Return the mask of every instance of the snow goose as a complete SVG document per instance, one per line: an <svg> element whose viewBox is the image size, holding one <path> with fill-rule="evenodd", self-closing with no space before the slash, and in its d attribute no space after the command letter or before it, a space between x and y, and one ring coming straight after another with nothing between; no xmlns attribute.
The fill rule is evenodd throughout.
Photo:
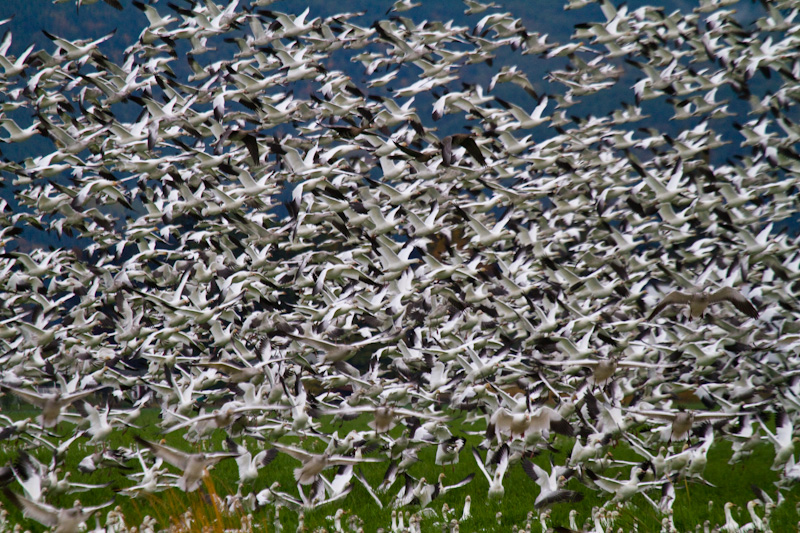
<svg viewBox="0 0 800 533"><path fill-rule="evenodd" d="M762 504L760 500L750 500L747 504L747 510L751 518L751 522L742 525L739 530L740 533L750 533L754 531L766 531L762 518L757 515L755 511L755 507Z"/></svg>
<svg viewBox="0 0 800 533"><path fill-rule="evenodd" d="M57 508L46 503L33 501L5 489L4 493L9 500L22 509L24 516L31 518L50 528L53 533L78 533L85 522L96 511L112 504L113 500L94 507L82 507L80 502L76 500L74 506L70 508Z"/></svg>
<svg viewBox="0 0 800 533"><path fill-rule="evenodd" d="M675 490L672 482L666 481L662 486L662 496L658 503L652 500L645 492L641 493L644 497L654 508L658 512L665 515L672 515L672 509L676 496Z"/></svg>
<svg viewBox="0 0 800 533"><path fill-rule="evenodd" d="M397 340L403 333L399 333L392 335L385 335L373 337L350 343L336 343L307 335L299 335L288 331L283 334L292 339L316 349L322 352L320 359L320 364L330 363L334 363L347 360L359 353L370 353Z"/></svg>
<svg viewBox="0 0 800 533"><path fill-rule="evenodd" d="M463 509L461 517L460 522L463 522L471 518L471 496L467 495L465 498Z"/></svg>
<svg viewBox="0 0 800 533"><path fill-rule="evenodd" d="M33 501L41 501L43 494L43 485L42 480L43 476L44 466L25 452L22 451L12 467L12 472L13 476L20 484L26 496Z"/></svg>
<svg viewBox="0 0 800 533"><path fill-rule="evenodd" d="M702 317L708 306L717 303L726 301L732 303L738 310L752 318L757 319L760 313L751 302L737 290L730 287L724 287L712 293L705 292L700 289L696 289L689 293L674 291L665 296L656 306L646 320L650 321L669 305L676 304L689 304L691 318L697 318Z"/></svg>
<svg viewBox="0 0 800 533"><path fill-rule="evenodd" d="M144 4L144 3L137 0L133 0L133 5L143 12L148 20L149 24L148 30L153 31L164 27L177 20L176 18L170 15L163 18L153 6Z"/></svg>
<svg viewBox="0 0 800 533"><path fill-rule="evenodd" d="M32 125L23 129L13 120L9 118L4 118L0 121L0 125L9 133L8 137L0 138L0 142L10 143L23 142L29 139L39 133L39 122L35 121ZM3 57L0 54L0 61Z"/></svg>
<svg viewBox="0 0 800 533"><path fill-rule="evenodd" d="M252 481L258 477L258 469L271 463L278 454L278 450L274 448L270 448L259 452L254 456L246 447L235 442L230 437L226 437L226 443L231 453L237 454L236 459L239 472L239 482Z"/></svg>
<svg viewBox="0 0 800 533"><path fill-rule="evenodd" d="M84 402L83 404L75 404L78 408L89 421L88 433L91 435L90 443L93 444L104 441L110 436L114 429L113 425L109 422L108 417L110 411L110 407L107 403L105 410L101 411L89 403Z"/></svg>
<svg viewBox="0 0 800 533"><path fill-rule="evenodd" d="M495 466L494 474L490 475L477 449L473 446L472 453L478 466L489 484L489 488L488 495L491 500L502 500L504 493L504 488L503 483L505 474L507 470L509 462L509 449L507 444L503 444L499 450L492 456L491 461Z"/></svg>
<svg viewBox="0 0 800 533"><path fill-rule="evenodd" d="M618 368L637 368L660 369L668 367L669 365L636 361L627 361L612 357L607 359L582 359L559 361L537 360L537 363L553 366L586 366L593 369L592 380L595 386L599 386L611 379Z"/></svg>
<svg viewBox="0 0 800 533"><path fill-rule="evenodd" d="M78 43L78 41L71 42L53 35L45 31L42 32L59 47L58 48L64 52L63 57L70 60L79 60L79 62L84 63L88 60L92 52L96 49L99 44L109 39L114 35L115 31L95 40L90 42Z"/></svg>
<svg viewBox="0 0 800 533"><path fill-rule="evenodd" d="M373 420L368 422L368 426L378 434L383 434L394 428L400 418L411 417L444 422L448 420L446 417L430 414L423 411L415 411L384 404L371 406L370 405L351 407L343 407L318 411L323 415L334 415L342 417L346 417L350 415L362 413L370 413L374 416Z"/></svg>
<svg viewBox="0 0 800 533"><path fill-rule="evenodd" d="M208 469L223 459L237 457L236 453L219 452L207 453L187 453L162 444L150 442L136 435L135 440L141 445L149 449L157 457L182 470L182 475L178 481L178 487L185 492L191 492L198 489L204 477L208 475Z"/></svg>
<svg viewBox="0 0 800 533"><path fill-rule="evenodd" d="M435 465L453 465L459 462L460 453L463 448L466 441L463 437L455 437L455 436L438 443L435 459Z"/></svg>
<svg viewBox="0 0 800 533"><path fill-rule="evenodd" d="M133 496L142 491L148 493L152 493L169 488L173 486L162 482L164 478L176 479L180 476L167 472L167 468L162 468L163 462L162 458L157 458L151 467L146 464L141 450L137 450L136 456L143 471L128 476L129 479L137 482L138 484L121 489L120 492L126 495Z"/></svg>
<svg viewBox="0 0 800 533"><path fill-rule="evenodd" d="M415 490L415 494L419 498L419 502L422 507L426 507L432 500L455 489L462 487L470 483L474 477L474 473L467 476L461 480L451 485L444 485L444 479L447 475L443 472L438 475L438 483L435 485L427 485L422 477ZM419 494L416 493L419 488Z"/></svg>
<svg viewBox="0 0 800 533"><path fill-rule="evenodd" d="M667 411L647 410L630 410L632 414L663 420L672 422L662 433L662 437L670 442L677 440L682 440L688 438L690 430L695 422L713 420L720 420L739 416L744 413L702 412L687 410L682 410L674 412Z"/></svg>
<svg viewBox="0 0 800 533"><path fill-rule="evenodd" d="M42 409L38 419L44 428L52 428L56 426L60 420L62 415L62 410L76 401L87 397L104 388L102 387L65 394L59 391L51 394L40 394L36 392L19 389L2 384L0 384L0 388L10 391L24 400Z"/></svg>
<svg viewBox="0 0 800 533"><path fill-rule="evenodd" d="M726 502L724 505L725 520L725 524L720 527L720 531L727 533L739 533L740 529L738 522L733 518L731 509L736 505L731 502Z"/></svg>
<svg viewBox="0 0 800 533"><path fill-rule="evenodd" d="M366 462L380 462L384 459L377 458L351 457L331 454L327 451L321 454L314 454L305 450L298 448L277 443L272 445L279 450L301 461L302 465L294 470L294 476L296 481L301 485L307 485L312 484L320 473L328 467L338 465L355 465Z"/></svg>
<svg viewBox="0 0 800 533"><path fill-rule="evenodd" d="M287 493L276 490L280 486L277 481L266 490L276 498L282 500L286 503L298 509L305 510L311 510L327 504L345 497L352 489L353 485L349 483L345 489L333 498L325 498L325 489L321 477L314 482L307 496L300 487L298 491L300 499L292 496ZM277 527L276 531L281 531Z"/></svg>
<svg viewBox="0 0 800 533"><path fill-rule="evenodd" d="M759 417L758 420L765 433L767 440L773 443L775 450L775 457L771 470L782 470L790 457L793 457L795 449L794 443L800 439L793 437L793 423L785 411L780 411L776 416L776 431L773 433L763 422Z"/></svg>
<svg viewBox="0 0 800 533"><path fill-rule="evenodd" d="M623 481L598 475L590 470L586 470L590 479L600 488L604 491L614 495L611 501L615 503L628 501L636 494L645 489L659 484L659 481L641 481L645 473L640 466L636 466L631 469L629 481Z"/></svg>
<svg viewBox="0 0 800 533"><path fill-rule="evenodd" d="M256 411L256 412L286 410L290 409L290 406L282 405L235 405L239 402L229 402L222 405L219 409L215 409L210 413L204 414L194 417L184 417L177 413L170 413L183 421L163 429L164 434L173 432L182 428L193 426L198 434L202 434L207 431L211 431L218 428L229 428L245 413Z"/></svg>
<svg viewBox="0 0 800 533"><path fill-rule="evenodd" d="M570 476L574 473L573 469L560 466L552 466L550 473L527 459L523 458L522 462L522 466L527 475L539 485L541 489L539 494L534 502L534 508L538 509L542 509L556 503L573 502L577 502L583 500L583 494L563 488L563 485Z"/></svg>

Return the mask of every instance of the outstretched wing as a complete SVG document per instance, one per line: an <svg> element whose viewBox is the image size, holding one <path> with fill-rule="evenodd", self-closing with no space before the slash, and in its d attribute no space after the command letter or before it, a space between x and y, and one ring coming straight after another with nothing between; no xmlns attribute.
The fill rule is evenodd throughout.
<svg viewBox="0 0 800 533"><path fill-rule="evenodd" d="M23 511L23 515L33 519L48 527L54 527L58 525L58 510L46 504L39 502L35 502L10 491L4 488L4 495L15 504Z"/></svg>
<svg viewBox="0 0 800 533"><path fill-rule="evenodd" d="M579 502L584 498L583 494L576 491L565 489L559 489L548 494L534 503L534 508L541 509L557 503L568 503Z"/></svg>
<svg viewBox="0 0 800 533"><path fill-rule="evenodd" d="M443 494L452 490L466 485L471 482L475 474L471 473L461 480L452 485L444 486L440 488L440 494Z"/></svg>
<svg viewBox="0 0 800 533"><path fill-rule="evenodd" d="M115 503L115 499L112 498L112 499L104 503L95 506L82 508L83 512L89 514L93 513L98 510L105 508Z"/></svg>
<svg viewBox="0 0 800 533"><path fill-rule="evenodd" d="M44 397L32 391L28 391L21 389L14 388L4 384L0 384L0 388L10 391L18 396L27 402L35 406L40 408L44 408L47 398Z"/></svg>
<svg viewBox="0 0 800 533"><path fill-rule="evenodd" d="M673 304L682 304L689 303L692 299L691 295L677 291L673 291L663 298L659 304L655 307L647 319L649 321L659 314L666 307Z"/></svg>
<svg viewBox="0 0 800 533"><path fill-rule="evenodd" d="M302 462L306 462L313 458L313 455L306 451L301 449L289 446L284 445L279 443L273 443L273 447L280 451L285 453Z"/></svg>
<svg viewBox="0 0 800 533"><path fill-rule="evenodd" d="M754 319L759 317L759 313L753 304L738 291L730 287L724 287L710 295L709 302L714 303L724 301L730 301L738 310Z"/></svg>
<svg viewBox="0 0 800 533"><path fill-rule="evenodd" d="M480 470L486 478L489 483L493 482L492 481L492 476L490 476L483 463L483 461L477 449L473 445L472 450L473 456Z"/></svg>
<svg viewBox="0 0 800 533"><path fill-rule="evenodd" d="M138 436L134 436L135 440L140 444L148 448L158 457L170 464L182 470L186 469L188 462L188 454L164 445L150 442Z"/></svg>
<svg viewBox="0 0 800 533"><path fill-rule="evenodd" d="M549 486L549 477L547 472L537 465L526 458L523 458L521 462L523 469L527 475L541 487Z"/></svg>

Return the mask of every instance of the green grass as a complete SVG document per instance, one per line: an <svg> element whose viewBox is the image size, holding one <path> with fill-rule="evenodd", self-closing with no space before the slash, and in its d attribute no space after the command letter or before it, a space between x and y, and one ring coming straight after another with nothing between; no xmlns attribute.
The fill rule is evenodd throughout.
<svg viewBox="0 0 800 533"><path fill-rule="evenodd" d="M457 465L441 467L434 464L435 447L429 447L420 453L420 460L408 473L434 482L443 471L446 484L454 483L471 473L476 474L472 482L433 501L429 507L436 511L436 516L425 518L422 525L423 531L430 531L440 520L444 503L454 510L453 517L460 518L466 494L472 495L472 518L461 526L461 531L508 530L514 525L524 528L539 489L525 474L519 465L513 465L506 476L504 500L497 502L487 502L488 485L474 463L469 447L480 443L480 436L470 435ZM710 452L705 477L715 488L691 481L675 483L677 497L674 507L674 520L679 531L691 530L708 519L712 525L724 523L723 504L728 501L735 503L734 516L742 524L749 521L745 506L754 496L749 487L754 483L775 496L773 483L778 477L770 468L773 457L772 446L760 445L748 459L734 466L726 464L731 455L729 443L717 439ZM222 496L236 492L238 472L234 461L226 460L214 467L208 487L187 495L175 488L134 499L117 493L115 500L128 526L139 526L147 514L156 519L160 529L173 524L188 509L192 509L198 523L217 526L212 530L239 527L241 516L228 517L218 514L210 502L209 492ZM356 482L352 491L345 499L304 513L304 523L310 531L320 527L331 529L333 515L340 506L346 511L344 523L350 515L357 515L366 531L390 528L392 508L390 501L400 488L400 481L382 499L385 504L382 510L375 504L360 483ZM82 437L67 451L61 471L71 473L70 480L91 483L112 483L108 488L77 494L47 494L45 500L56 506L70 506L77 497L86 506L106 502L115 495L114 490L133 485L122 470L107 469L89 474L78 472L77 463L93 450ZM110 447L134 447L133 434L156 441L165 437L167 444L186 450L197 447L184 441L179 433L160 435L157 410L149 410L140 418L141 429L113 433L106 444ZM630 531L635 526L641 531L659 531L662 517L638 494L630 503L621 508L614 527ZM602 505L609 499L572 479L567 487L585 494L583 502L553 506L548 524L567 526L570 509L577 509L579 525L589 518L593 507ZM258 478L244 492L262 490L278 480L283 491L296 494L293 472L299 461L280 453L274 462L261 470ZM795 530L798 519L796 506L800 500L800 490L785 493L786 502L773 513L771 523L775 531ZM572 439L557 437L553 443L558 452L544 451L533 460L547 469L551 460L556 464L564 464L572 446ZM326 421L322 429L329 434L336 430L341 438L351 429L366 430L366 416L343 424ZM34 532L42 529L38 523L22 518L18 510L2 496L0 502L9 513L9 524L18 523ZM255 530L271 530L275 509L269 506L252 513ZM375 487L381 482L387 463L363 464L364 477ZM23 441L6 441L0 449L0 460L4 464L16 457ZM280 509L280 519L285 531L294 531L298 523L298 513ZM611 447L613 459L640 460L624 443ZM224 432L218 430L204 445L205 449L224 450ZM45 464L50 462L53 453L42 445L27 450ZM299 444L309 449L322 450L326 445L318 439L307 439ZM610 468L605 475L628 478L629 468ZM75 427L63 422L57 429L59 434L70 435ZM246 438L244 443L254 452L261 444L254 439ZM532 531L539 530L538 514L533 512ZM404 428L396 426L390 434L397 437ZM281 442L298 444L297 438L283 438ZM130 461L133 473L139 469L138 461ZM19 412L18 417L32 416L36 413ZM105 510L100 513L101 522L105 523ZM21 489L11 484L11 490L20 493ZM660 492L654 491L650 494L657 500ZM412 507L405 510L415 513L420 508ZM464 427L468 431L483 429Z"/></svg>

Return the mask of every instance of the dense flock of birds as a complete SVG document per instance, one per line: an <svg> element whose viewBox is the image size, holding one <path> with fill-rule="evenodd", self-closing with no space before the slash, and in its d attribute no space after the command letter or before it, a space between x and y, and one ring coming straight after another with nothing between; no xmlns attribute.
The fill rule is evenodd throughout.
<svg viewBox="0 0 800 533"><path fill-rule="evenodd" d="M796 1L741 2L751 20L737 13L737 0L703 0L690 12L599 3L600 20L575 26L571 41L557 42L496 5L465 0L467 24L416 19L412 1L398 1L386 15L346 13L325 17L272 11L266 1L177 0L152 4L134 1L149 23L116 60L106 49L114 35L74 42L47 32L52 46L12 51L13 19L2 21L0 89L4 192L0 201L0 386L5 396L39 411L24 421L3 415L0 436L21 450L4 469L6 499L58 532L76 531L95 508L55 508L47 500L53 491L104 490L71 483L58 461L77 438L95 446L81 463L81 470L133 466L117 498L172 487L195 492L215 462L236 460L241 484L233 500L248 510L272 504L302 511L338 500L359 483L408 530L419 530L419 514L403 525L405 509L426 509L438 495L461 487L407 474L422 448L435 448L437 466L472 460L493 501L504 498L504 475L519 462L531 478L531 507L540 510L596 492L606 496L608 511L642 493L673 531L672 504L684 481L701 482L712 443L731 441L734 465L762 443L773 445L777 487L761 487L748 524L738 526L727 505L724 531L768 531L770 513L800 479L794 446L800 402L797 217L800 53ZM159 409L162 432L186 431L182 450L138 436L137 417L151 406ZM297 459L296 488L253 483L278 453ZM544 468L529 458L550 448L557 434L575 438L565 461ZM369 429L340 435L319 430L322 418L367 420ZM365 462L382 462L387 469L383 483L372 488L359 470ZM314 437L327 443L323 453L312 453L285 436ZM137 435L130 448L112 449L103 443L122 430ZM228 446L213 450L195 446L224 429ZM479 447L465 446L464 428L486 427ZM50 466L25 451L29 447L53 449ZM548 71L544 80L530 77L521 65L533 62ZM639 458L625 463L608 453L622 445ZM265 442L264 450L247 450L245 436ZM570 0L565 9L588 9L590 0ZM78 424L64 436L62 421Z"/></svg>

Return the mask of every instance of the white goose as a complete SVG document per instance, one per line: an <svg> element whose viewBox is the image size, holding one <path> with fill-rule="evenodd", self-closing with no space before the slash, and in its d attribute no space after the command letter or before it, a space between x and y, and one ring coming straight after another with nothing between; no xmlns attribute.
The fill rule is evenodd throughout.
<svg viewBox="0 0 800 533"><path fill-rule="evenodd" d="M563 488L564 483L574 473L573 469L559 466L552 466L550 474L534 463L523 457L522 466L527 475L539 485L541 490L534 502L534 508L539 509L545 508L557 503L576 502L583 500L583 494Z"/></svg>
<svg viewBox="0 0 800 533"><path fill-rule="evenodd" d="M273 443L274 447L302 462L302 465L294 470L294 476L296 481L301 485L308 485L313 483L322 471L329 467L337 465L355 465L367 462L380 462L385 459L379 458L351 457L336 455L326 452L319 454L314 454L305 450L298 448L277 443Z"/></svg>
<svg viewBox="0 0 800 533"><path fill-rule="evenodd" d="M485 477L489 485L488 495L491 500L502 500L505 492L503 482L509 463L509 450L508 445L504 443L496 453L491 457L491 463L495 465L495 473L490 475L478 451L474 446L472 449L473 456L479 468Z"/></svg>
<svg viewBox="0 0 800 533"><path fill-rule="evenodd" d="M149 449L153 454L181 470L183 475L178 479L178 487L185 492L191 492L199 488L204 479L209 473L208 469L223 459L238 457L235 453L218 452L210 453L187 453L168 446L147 441L136 435L135 440L141 445Z"/></svg>
<svg viewBox="0 0 800 533"><path fill-rule="evenodd" d="M77 533L81 530L81 526L98 510L110 506L113 500L97 506L89 507L84 507L76 500L74 506L70 508L58 508L43 502L32 501L5 488L4 492L7 498L22 509L24 516L31 518L50 528L53 533Z"/></svg>
<svg viewBox="0 0 800 533"><path fill-rule="evenodd" d="M754 319L758 318L759 312L751 302L737 290L730 287L724 287L712 293L695 288L691 293L675 291L668 294L655 306L646 321L650 321L669 305L676 304L689 304L691 318L697 318L702 317L706 309L713 304L726 301L732 303L738 310Z"/></svg>

